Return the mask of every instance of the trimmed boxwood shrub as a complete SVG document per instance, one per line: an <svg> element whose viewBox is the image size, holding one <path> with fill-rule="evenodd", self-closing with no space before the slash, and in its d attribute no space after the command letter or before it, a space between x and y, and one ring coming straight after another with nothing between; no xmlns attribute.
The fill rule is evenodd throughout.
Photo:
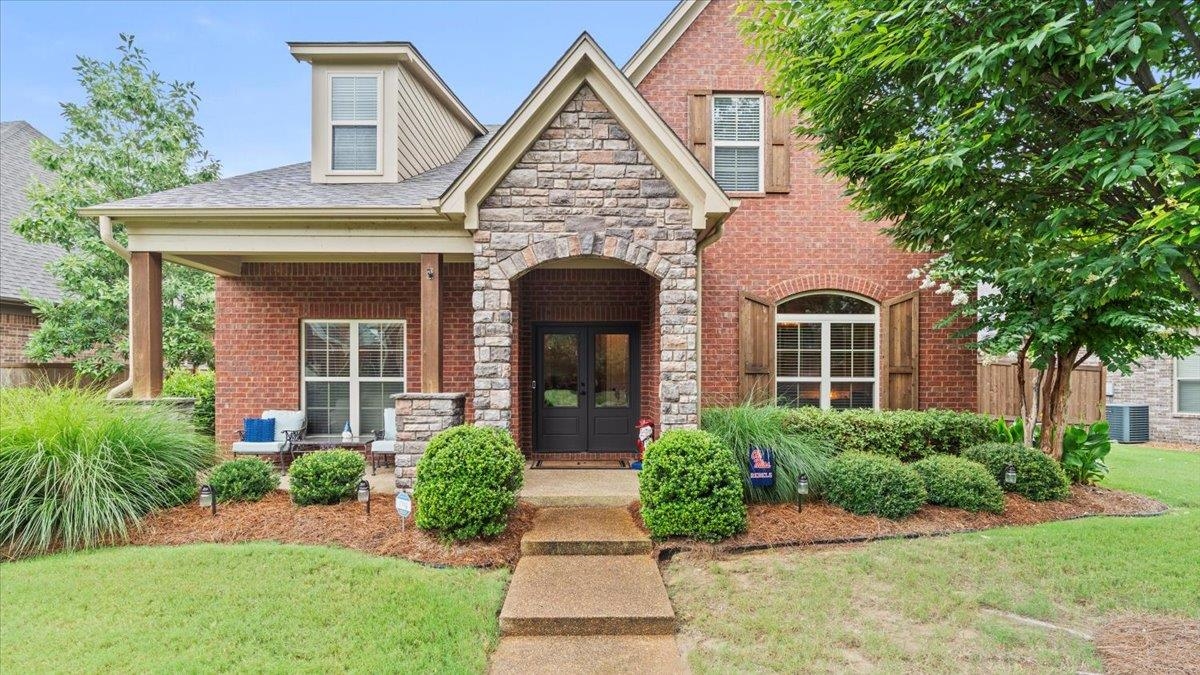
<svg viewBox="0 0 1200 675"><path fill-rule="evenodd" d="M258 457L236 459L219 464L212 472L208 481L215 491L220 502L237 501L258 501L279 486L280 478L271 464Z"/></svg>
<svg viewBox="0 0 1200 675"><path fill-rule="evenodd" d="M918 473L895 458L871 453L851 452L840 455L830 462L827 473L825 495L829 502L855 514L862 515L878 515L892 519L899 519L910 515L926 502L926 493L923 481Z"/></svg>
<svg viewBox="0 0 1200 675"><path fill-rule="evenodd" d="M712 434L697 430L673 430L664 434L646 450L639 482L642 518L653 537L683 536L709 541L721 540L746 529L746 515L740 469L729 448Z"/></svg>
<svg viewBox="0 0 1200 675"><path fill-rule="evenodd" d="M933 455L910 465L923 479L929 503L973 511L1003 512L1004 506L1003 492L996 480L983 464L963 458L950 455Z"/></svg>
<svg viewBox="0 0 1200 675"><path fill-rule="evenodd" d="M974 413L935 409L919 411L902 410L888 411L862 410L824 410L809 407L792 410L784 421L788 430L826 440L832 443L837 452L867 452L886 455L905 461L914 461L933 454L958 454L966 448L992 439L992 422L988 417Z"/></svg>
<svg viewBox="0 0 1200 675"><path fill-rule="evenodd" d="M348 450L330 450L304 454L293 462L288 472L292 499L297 505L336 504L354 495L358 484L364 474L365 463L361 454Z"/></svg>
<svg viewBox="0 0 1200 675"><path fill-rule="evenodd" d="M459 540L498 535L506 529L509 511L515 506L523 480L524 458L507 431L492 427L461 425L441 432L432 438L418 464L413 497L416 504L415 522L421 529L438 531L446 539Z"/></svg>
<svg viewBox="0 0 1200 675"><path fill-rule="evenodd" d="M965 458L983 464L989 472L1005 491L1014 491L1033 501L1062 500L1070 497L1070 480L1057 462L1039 450L1017 444L987 443L971 447L962 453ZM1006 467L1011 464L1016 468L1017 478L1015 485L1007 485L1002 481Z"/></svg>

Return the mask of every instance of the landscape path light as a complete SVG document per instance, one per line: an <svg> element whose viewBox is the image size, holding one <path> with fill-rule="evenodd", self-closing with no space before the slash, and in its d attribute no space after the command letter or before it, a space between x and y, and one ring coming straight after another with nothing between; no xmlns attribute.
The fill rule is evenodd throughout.
<svg viewBox="0 0 1200 675"><path fill-rule="evenodd" d="M1015 466L1011 464L1006 466L1004 474L1004 483L1007 485L1015 485L1017 481L1017 472Z"/></svg>
<svg viewBox="0 0 1200 675"><path fill-rule="evenodd" d="M364 479L359 482L357 488L357 501L365 505L366 514L370 515L370 485L368 481Z"/></svg>
<svg viewBox="0 0 1200 675"><path fill-rule="evenodd" d="M797 503L798 511L802 511L802 505L805 496L809 494L809 483L807 475L803 473L799 475L797 485Z"/></svg>
<svg viewBox="0 0 1200 675"><path fill-rule="evenodd" d="M217 513L217 496L215 491L208 483L201 486L199 493L199 506L202 508L210 508L213 516L215 517Z"/></svg>

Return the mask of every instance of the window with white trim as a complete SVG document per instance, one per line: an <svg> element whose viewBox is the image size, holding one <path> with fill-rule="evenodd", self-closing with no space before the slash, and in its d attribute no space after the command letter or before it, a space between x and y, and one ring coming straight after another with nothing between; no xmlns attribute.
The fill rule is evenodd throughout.
<svg viewBox="0 0 1200 675"><path fill-rule="evenodd" d="M390 395L405 392L406 326L404 321L355 320L349 321L310 320L303 323L302 343L303 373L303 406L307 419L307 435L339 435L348 421L354 434L364 434L376 429L383 429L385 411L393 407Z"/></svg>
<svg viewBox="0 0 1200 675"><path fill-rule="evenodd" d="M830 293L817 293L797 297L781 303L776 312L776 392L781 405L815 406L827 409L874 408L877 403L877 348L878 308L874 303L849 295Z"/></svg>
<svg viewBox="0 0 1200 675"><path fill-rule="evenodd" d="M380 136L380 100L381 78L379 74L339 74L330 76L330 106L331 170L336 171L361 172L377 172L380 168L381 141Z"/></svg>
<svg viewBox="0 0 1200 675"><path fill-rule="evenodd" d="M759 95L713 95L712 100L712 119L713 175L720 188L730 192L761 192L763 188L763 97Z"/></svg>
<svg viewBox="0 0 1200 675"><path fill-rule="evenodd" d="M1200 414L1200 348L1188 357L1176 359L1175 364L1176 388L1176 412Z"/></svg>

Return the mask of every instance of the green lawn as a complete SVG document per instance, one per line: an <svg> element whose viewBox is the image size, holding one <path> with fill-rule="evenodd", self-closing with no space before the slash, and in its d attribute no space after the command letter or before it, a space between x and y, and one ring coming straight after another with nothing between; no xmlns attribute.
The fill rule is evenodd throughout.
<svg viewBox="0 0 1200 675"><path fill-rule="evenodd" d="M1098 671L1101 666L1089 642L1065 633L1023 626L985 610L1001 610L1093 633L1109 619L1132 613L1200 617L1200 454L1120 446L1111 455L1112 474L1105 485L1147 494L1173 505L1169 514L1152 518L1096 518L922 540L890 541L841 550L764 553L715 562L677 560L664 574L690 650L689 661L696 672L897 671L947 672L1018 671L1053 672Z"/></svg>
<svg viewBox="0 0 1200 675"><path fill-rule="evenodd" d="M173 548L126 547L60 555L0 565L0 672L380 672L402 668L409 672L479 673L486 668L487 655L497 638L497 616L508 575L507 571L439 570L400 560L374 557L349 550L264 544L201 545Z"/></svg>

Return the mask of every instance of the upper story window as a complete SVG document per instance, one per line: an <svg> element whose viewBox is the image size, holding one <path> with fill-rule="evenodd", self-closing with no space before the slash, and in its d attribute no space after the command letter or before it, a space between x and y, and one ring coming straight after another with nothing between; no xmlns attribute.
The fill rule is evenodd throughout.
<svg viewBox="0 0 1200 675"><path fill-rule="evenodd" d="M332 147L331 166L332 171L363 172L376 172L380 170L380 103L381 77L377 74L348 75L338 74L330 77L330 116Z"/></svg>
<svg viewBox="0 0 1200 675"><path fill-rule="evenodd" d="M1193 413L1200 414L1200 348L1190 356L1184 358L1176 359L1176 411L1180 413Z"/></svg>
<svg viewBox="0 0 1200 675"><path fill-rule="evenodd" d="M712 116L713 176L720 187L729 192L763 192L763 97L759 95L713 95L712 100Z"/></svg>

